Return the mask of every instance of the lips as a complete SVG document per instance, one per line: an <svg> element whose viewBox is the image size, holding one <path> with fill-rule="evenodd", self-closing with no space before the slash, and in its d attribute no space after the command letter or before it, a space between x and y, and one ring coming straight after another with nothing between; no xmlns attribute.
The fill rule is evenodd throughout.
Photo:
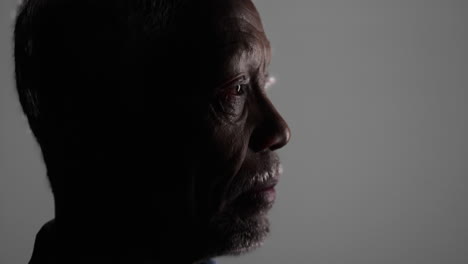
<svg viewBox="0 0 468 264"><path fill-rule="evenodd" d="M275 187L277 184L279 179L280 173L282 169L280 164L273 169L260 173L256 174L255 176L251 178L251 182L250 187L246 192L247 194L251 193L252 194L263 198L269 203L273 203L275 199L276 194Z"/></svg>
<svg viewBox="0 0 468 264"><path fill-rule="evenodd" d="M282 166L279 164L271 167L270 170L257 173L252 177L250 178L248 190L256 191L260 191L274 187L278 182L280 174L282 173Z"/></svg>
<svg viewBox="0 0 468 264"><path fill-rule="evenodd" d="M275 186L277 185L279 178L282 172L282 168L279 163L275 163L270 169L255 173L246 179L242 189L234 196L231 204L240 211L249 214L254 214L268 210L272 206L276 196Z"/></svg>
<svg viewBox="0 0 468 264"><path fill-rule="evenodd" d="M252 183L250 184L250 188L248 188L247 192L262 192L267 190L274 189L274 188L278 182L279 177L278 173L270 172L266 172L259 174L255 175L252 179Z"/></svg>

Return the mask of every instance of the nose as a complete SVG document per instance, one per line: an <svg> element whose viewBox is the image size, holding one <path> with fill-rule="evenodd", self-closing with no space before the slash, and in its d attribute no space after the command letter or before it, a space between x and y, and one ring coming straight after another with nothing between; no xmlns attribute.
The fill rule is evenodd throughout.
<svg viewBox="0 0 468 264"><path fill-rule="evenodd" d="M258 124L254 129L251 136L249 144L250 148L255 152L259 152L264 151L269 149L271 151L279 149L286 145L289 141L291 136L291 132L289 127L286 122L278 112L269 100L267 99L267 104L264 111L263 117Z"/></svg>

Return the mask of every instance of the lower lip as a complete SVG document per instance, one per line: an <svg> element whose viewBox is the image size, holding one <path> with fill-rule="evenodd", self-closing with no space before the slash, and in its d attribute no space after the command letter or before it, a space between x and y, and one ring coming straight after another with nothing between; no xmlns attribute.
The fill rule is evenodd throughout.
<svg viewBox="0 0 468 264"><path fill-rule="evenodd" d="M257 194L264 196L267 201L269 202L273 202L275 200L276 196L276 191L274 186L268 188L256 191Z"/></svg>
<svg viewBox="0 0 468 264"><path fill-rule="evenodd" d="M247 214L256 214L260 212L264 212L272 206L274 202L276 197L276 192L274 184L273 186L251 190L243 193L238 196L233 201L233 206L237 208Z"/></svg>

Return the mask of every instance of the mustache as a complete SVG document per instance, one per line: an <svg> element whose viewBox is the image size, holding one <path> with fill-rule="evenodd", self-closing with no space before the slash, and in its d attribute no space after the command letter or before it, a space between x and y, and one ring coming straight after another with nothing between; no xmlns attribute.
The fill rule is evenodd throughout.
<svg viewBox="0 0 468 264"><path fill-rule="evenodd" d="M253 159L244 161L238 172L233 177L230 183L227 187L225 200L227 203L231 202L244 193L269 187L276 185L282 172L282 168L279 157L275 152L267 152Z"/></svg>

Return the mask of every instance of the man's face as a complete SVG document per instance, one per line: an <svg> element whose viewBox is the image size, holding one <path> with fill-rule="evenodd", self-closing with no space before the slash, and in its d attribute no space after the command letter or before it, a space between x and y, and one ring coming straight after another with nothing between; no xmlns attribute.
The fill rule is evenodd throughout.
<svg viewBox="0 0 468 264"><path fill-rule="evenodd" d="M266 214L273 204L275 197L275 186L279 179L281 167L275 150L282 147L289 141L290 133L289 128L267 97L265 89L269 81L268 66L270 59L270 47L256 9L250 1L212 1L218 3L212 4L205 10L207 19L195 28L196 36L190 42L195 47L192 72L196 85L190 88L197 90L189 92L189 102L184 106L189 109L188 120L192 120L186 128L192 136L185 146L186 164L190 164L190 177L193 217L199 224L200 230L204 230L202 234L214 248L214 254L238 254L258 246L268 232L269 226Z"/></svg>
<svg viewBox="0 0 468 264"><path fill-rule="evenodd" d="M249 0L187 1L195 7L173 20L139 13L156 3L141 6L136 2L132 15L124 14L123 22L112 15L101 17L100 9L90 13L90 21L81 23L81 8L71 15L65 11L64 31L60 26L58 41L38 41L37 47L47 52L58 49L45 69L57 69L60 73L43 80L56 79L50 91L43 91L40 100L45 101L41 115L39 131L45 135L40 141L54 186L58 219L77 237L92 234L113 246L150 247L158 246L181 247L191 258L243 252L258 246L268 232L267 212L273 204L281 166L274 151L289 142L290 130L267 97L265 89L269 78L270 47L255 7ZM165 28L167 22L169 30L155 30L157 36L146 35L153 28ZM45 30L46 38L55 35ZM71 57L67 67L60 66ZM83 5L83 12L89 11L88 5Z"/></svg>
<svg viewBox="0 0 468 264"><path fill-rule="evenodd" d="M143 107L143 115L131 116L125 128L131 151L127 151L125 161L132 160L130 172L133 177L130 183L123 177L124 187L136 190L131 209L144 214L138 219L146 219L142 226L151 224L151 219L156 219L160 225L153 227L158 237L163 231L181 247L180 243L187 243L186 247L198 254L209 255L238 254L258 246L268 232L269 227L266 214L275 200L275 186L278 181L281 169L278 157L274 151L288 143L290 135L289 128L267 97L265 89L269 79L268 66L270 59L270 47L256 9L250 1L212 1L208 4L199 5L182 24L182 30L178 30L174 55L158 71L149 66L147 77L141 82L146 88L142 99L130 89L124 98L136 109ZM135 97L144 104L131 104ZM150 59L159 65L162 61Z"/></svg>

